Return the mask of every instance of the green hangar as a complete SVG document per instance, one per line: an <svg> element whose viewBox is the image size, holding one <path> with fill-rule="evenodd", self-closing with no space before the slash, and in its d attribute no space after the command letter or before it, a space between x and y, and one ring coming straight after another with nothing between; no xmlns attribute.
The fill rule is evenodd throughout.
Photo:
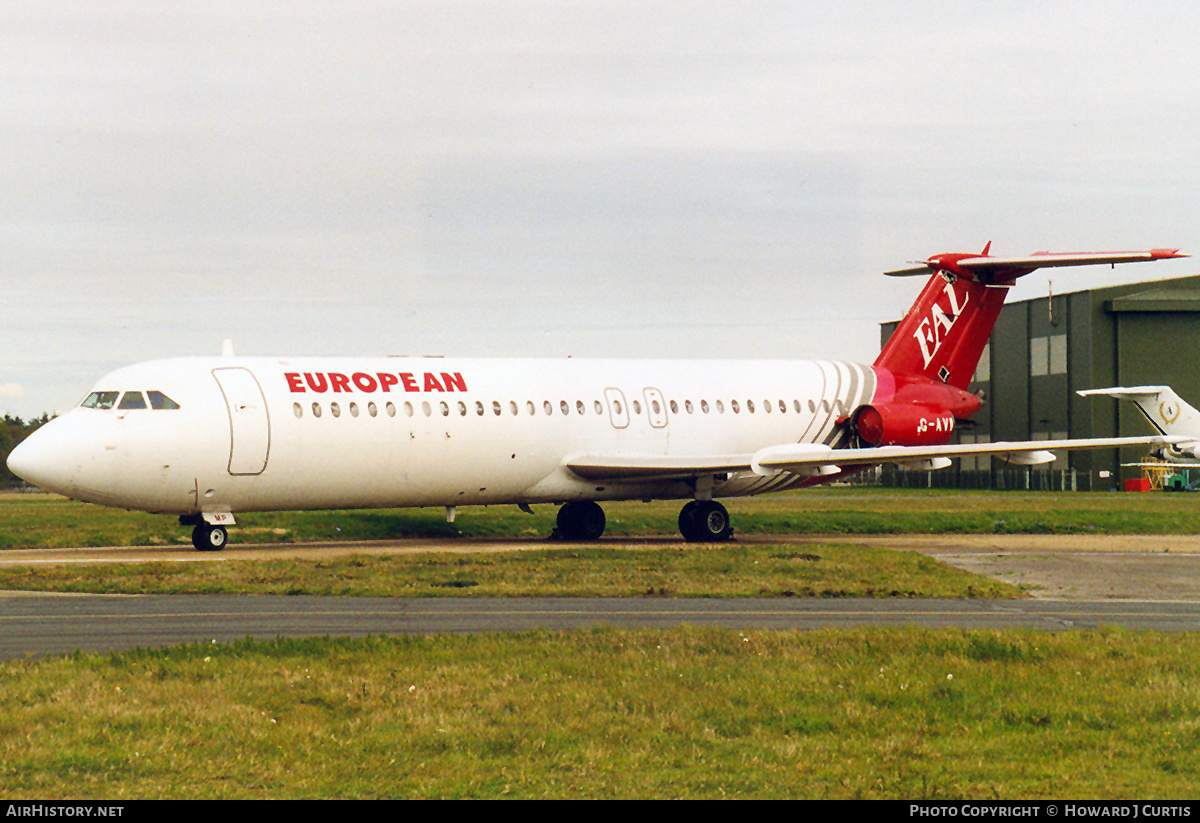
<svg viewBox="0 0 1200 823"><path fill-rule="evenodd" d="M1069 293L1007 303L1002 311L969 389L986 398L983 408L973 417L974 424L960 425L955 435L960 442L1115 437L1154 433L1134 404L1103 396L1080 397L1078 390L1119 386L1169 385L1190 404L1200 407L1200 275ZM889 465L880 470L881 481L894 484L1006 489L1104 490L1124 487L1124 480L1142 478L1142 469L1120 465L1147 458L1147 448L1062 452L1054 463L1032 468L1016 467L991 458L961 458L951 467L930 473L903 471ZM882 341L886 341L900 321L881 324Z"/></svg>

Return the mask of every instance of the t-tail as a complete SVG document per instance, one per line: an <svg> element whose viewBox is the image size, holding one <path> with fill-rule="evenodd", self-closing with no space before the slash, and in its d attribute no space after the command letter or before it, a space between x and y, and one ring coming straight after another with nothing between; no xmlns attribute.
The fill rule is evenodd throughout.
<svg viewBox="0 0 1200 823"><path fill-rule="evenodd" d="M1010 288L1018 278L1039 268L1139 262L1186 257L1173 248L1134 252L1097 252L1060 254L1039 252L1023 257L991 257L989 243L980 254L941 253L909 268L886 272L890 276L932 275L918 298L883 348L874 365L896 375L921 376L965 391L972 378Z"/></svg>
<svg viewBox="0 0 1200 823"><path fill-rule="evenodd" d="M1181 398L1169 386L1141 386L1137 387L1119 387L1078 391L1081 396L1104 395L1132 402L1156 431L1162 435L1192 438L1186 441L1167 445L1159 451L1159 455L1167 460L1193 462L1200 458L1200 412Z"/></svg>
<svg viewBox="0 0 1200 823"><path fill-rule="evenodd" d="M858 444L867 446L914 445L948 444L958 421L968 419L980 408L981 400L967 390L1009 290L1016 279L1041 267L1128 263L1183 257L1176 249L1158 249L1142 252L1052 254L1046 251L1015 258L991 257L989 243L980 254L951 253L936 255L912 267L886 273L893 276L931 275L922 291L873 364L877 387L870 404L857 408L847 422Z"/></svg>

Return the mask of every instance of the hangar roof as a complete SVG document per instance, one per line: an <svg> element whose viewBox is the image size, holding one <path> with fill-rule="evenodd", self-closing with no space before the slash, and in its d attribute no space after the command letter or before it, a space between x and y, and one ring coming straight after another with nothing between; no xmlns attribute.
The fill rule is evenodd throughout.
<svg viewBox="0 0 1200 823"><path fill-rule="evenodd" d="M1200 312L1200 289L1153 289L1126 295L1105 302L1105 310L1115 313L1132 312Z"/></svg>

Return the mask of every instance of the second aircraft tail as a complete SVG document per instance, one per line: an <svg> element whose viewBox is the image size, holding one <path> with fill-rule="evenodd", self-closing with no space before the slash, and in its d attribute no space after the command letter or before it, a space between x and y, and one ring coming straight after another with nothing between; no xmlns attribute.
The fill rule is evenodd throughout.
<svg viewBox="0 0 1200 823"><path fill-rule="evenodd" d="M1169 386L1142 386L1138 387L1119 387L1078 391L1081 396L1104 395L1134 403L1149 423L1161 434L1195 437L1200 440L1200 412L1180 398Z"/></svg>

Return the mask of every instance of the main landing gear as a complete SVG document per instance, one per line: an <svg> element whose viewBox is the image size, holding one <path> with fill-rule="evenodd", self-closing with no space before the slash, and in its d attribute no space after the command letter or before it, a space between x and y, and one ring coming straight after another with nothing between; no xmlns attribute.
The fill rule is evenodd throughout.
<svg viewBox="0 0 1200 823"><path fill-rule="evenodd" d="M693 500L684 506L679 516L679 530L687 542L724 542L732 536L733 531L728 512L723 505L715 501Z"/></svg>
<svg viewBox="0 0 1200 823"><path fill-rule="evenodd" d="M557 516L557 533L564 540L597 540L602 534L606 525L606 519L602 508L593 501L571 501L561 507Z"/></svg>
<svg viewBox="0 0 1200 823"><path fill-rule="evenodd" d="M722 504L709 500L692 500L684 506L679 516L679 529L686 542L725 542L732 536L733 530L728 512ZM561 506L557 518L557 534L559 538L571 541L589 541L598 539L603 533L606 525L605 515L600 505L593 501L571 501Z"/></svg>

